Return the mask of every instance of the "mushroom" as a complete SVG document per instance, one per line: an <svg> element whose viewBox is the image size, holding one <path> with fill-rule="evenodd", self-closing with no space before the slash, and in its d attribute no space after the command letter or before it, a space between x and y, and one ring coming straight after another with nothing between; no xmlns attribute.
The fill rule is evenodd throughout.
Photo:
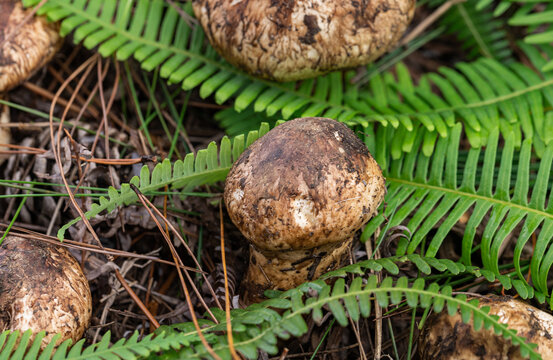
<svg viewBox="0 0 553 360"><path fill-rule="evenodd" d="M438 314L434 314L428 318L422 332L419 337L419 354L421 360L477 360L481 359L498 360L506 359L515 360L523 360L519 348L503 337L494 333L493 329L475 331L472 323L463 323L460 313L451 316L445 311ZM516 330L517 335L525 338L530 342L538 345L536 351L545 359L553 359L553 315L507 296L502 297L491 295L479 300L479 306L490 306L489 314L498 315L500 323L508 325L509 329Z"/></svg>
<svg viewBox="0 0 553 360"><path fill-rule="evenodd" d="M44 330L46 334L42 341L42 348L51 342L54 335L60 332L61 338L56 342L56 346L67 339L72 339L74 343L81 338L90 321L91 315L91 295L87 279L83 273L79 264L65 248L40 241L11 235L6 237L0 246L0 331L7 330L16 330L25 331L30 329L35 334Z"/></svg>
<svg viewBox="0 0 553 360"><path fill-rule="evenodd" d="M44 17L36 16L26 21L31 10L24 10L20 0L0 0L0 98L4 98L4 93L18 85L29 77L38 69L47 63L57 51L61 45L61 39L58 33L58 24L48 23ZM8 130L0 127L0 143L6 144L11 142L11 136ZM2 123L6 119L3 114ZM9 113L6 118L9 120ZM0 158L0 163L4 160Z"/></svg>
<svg viewBox="0 0 553 360"><path fill-rule="evenodd" d="M209 0L193 0L193 9L213 47L230 63L256 76L281 81L289 81L303 79L339 69L358 66L369 63L393 47L406 29L414 14L415 0L362 0L358 1L340 0L285 0L281 1L267 0L237 0L231 1Z"/></svg>
<svg viewBox="0 0 553 360"><path fill-rule="evenodd" d="M300 118L279 125L246 149L232 167L226 179L224 194L224 200L231 220L251 243L250 264L242 287L244 303L260 302L266 289L289 289L339 267L345 262L354 235L375 213L386 192L385 181L380 168L362 141L344 124L325 118Z"/></svg>
<svg viewBox="0 0 553 360"><path fill-rule="evenodd" d="M58 25L54 23L48 23L44 17L36 16L25 22L24 21L30 10L25 10L19 0L0 0L0 93L7 91L31 76L33 72L46 64L57 51L61 45L61 39L58 33Z"/></svg>
<svg viewBox="0 0 553 360"><path fill-rule="evenodd" d="M0 105L1 109L0 112L0 144L9 144L11 141L11 133L9 129L1 126L3 124L7 124L10 122L9 111L9 107L6 105ZM2 154L0 153L0 165L6 159L8 158L8 155ZM0 146L0 152L5 151L10 149L4 146Z"/></svg>

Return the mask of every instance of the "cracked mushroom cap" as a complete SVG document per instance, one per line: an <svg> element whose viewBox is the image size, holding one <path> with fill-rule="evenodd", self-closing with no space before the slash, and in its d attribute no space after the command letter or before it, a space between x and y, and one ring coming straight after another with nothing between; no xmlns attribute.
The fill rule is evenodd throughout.
<svg viewBox="0 0 553 360"><path fill-rule="evenodd" d="M194 11L214 48L230 63L254 75L279 81L289 81L307 78L338 69L358 66L369 63L393 47L406 29L414 14L415 0L361 0L357 1L341 0L284 0L280 1L268 0L236 0L232 1L210 0L193 0Z"/></svg>
<svg viewBox="0 0 553 360"><path fill-rule="evenodd" d="M450 316L445 309L442 313L434 314L428 318L419 337L419 354L421 360L477 360L481 359L494 360L522 360L527 358L521 355L519 347L512 344L512 342L495 333L493 328L474 331L472 319L469 323L464 323L460 314ZM500 323L507 325L509 329L516 331L517 335L524 337L527 341L539 345L535 350L545 359L553 359L553 315L509 296L501 296L489 295L478 299L480 307L489 306L489 315L496 315Z"/></svg>
<svg viewBox="0 0 553 360"><path fill-rule="evenodd" d="M253 143L236 161L226 179L224 198L229 215L242 234L260 250L273 251L310 249L331 243L343 242L348 239L374 215L386 192L385 181L379 166L369 153L364 143L345 125L334 120L325 118L300 118L281 124Z"/></svg>
<svg viewBox="0 0 553 360"><path fill-rule="evenodd" d="M10 235L3 242L0 246L0 331L7 330L17 330L24 331L31 329L35 334L41 331L46 331L46 335L42 342L43 347L47 345L57 332L63 336L58 340L57 345L67 339L72 339L74 343L81 338L90 321L92 309L91 302L91 295L87 279L84 275L79 264L65 248L54 246L44 242Z"/></svg>
<svg viewBox="0 0 553 360"><path fill-rule="evenodd" d="M42 16L35 16L24 22L25 17L29 14L31 10L25 10L19 0L0 0L0 93L11 89L26 79L36 70L48 62L61 45L61 39L58 33L57 25L49 23Z"/></svg>

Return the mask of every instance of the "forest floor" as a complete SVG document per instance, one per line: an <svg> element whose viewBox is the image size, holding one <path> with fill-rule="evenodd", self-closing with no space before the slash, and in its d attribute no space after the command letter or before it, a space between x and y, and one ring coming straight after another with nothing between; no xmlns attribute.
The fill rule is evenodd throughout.
<svg viewBox="0 0 553 360"><path fill-rule="evenodd" d="M156 71L146 73L133 61L121 63L106 59L66 39L64 46L48 65L4 98L10 105L11 122L10 127L15 144L0 167L0 210L0 228L4 229L12 222L11 233L57 243L56 232L60 227L78 215L68 198L63 182L78 186L76 204L86 209L98 199L99 192L111 185L116 188L139 173L143 164L152 167L163 158L183 158L186 153L207 147L210 142L220 140L225 134L214 119L215 112L228 107L218 105L211 99L201 99L196 90L185 92L177 86L168 86ZM158 227L143 206L133 205L96 217L91 222L105 250L101 248L81 221L70 229L68 237L76 241L63 243L81 263L89 280L93 297L93 319L85 337L91 344L109 329L115 339L127 336L136 330L146 335L154 329L148 316L137 306L137 297L144 303L149 313L162 325L191 321L190 311L184 300L169 248L163 235L168 229ZM206 308L225 304L221 258L221 222L224 227L224 238L231 297L239 296L239 289L248 259L248 245L223 210L223 220L219 216L223 187L219 185L200 187L183 199L168 190L153 199L154 205L180 230L192 254L205 270L204 275L188 271L192 301L198 314L204 313ZM309 321L310 329L306 335L282 344L288 349L287 358L309 359L316 348L321 359L357 359L363 353L370 358L374 348L374 319L364 319L355 327L341 327L326 319L320 326ZM415 79L421 74L467 59L454 38L443 36L428 43L407 57L404 62ZM392 355L394 346L400 354L405 352L411 319L411 311L385 316L381 352ZM64 171L56 165L50 133L57 130L62 119L64 137L59 146ZM117 279L106 253L111 255L133 293L129 293ZM174 242L184 265L194 267L193 258L180 242ZM367 255L360 243L352 250L353 262ZM50 124L48 115L54 103L54 122ZM35 197L22 197L33 186ZM85 252L78 242L90 244ZM416 19L423 19L428 13L418 13ZM450 249L454 258L458 250L452 245Z"/></svg>

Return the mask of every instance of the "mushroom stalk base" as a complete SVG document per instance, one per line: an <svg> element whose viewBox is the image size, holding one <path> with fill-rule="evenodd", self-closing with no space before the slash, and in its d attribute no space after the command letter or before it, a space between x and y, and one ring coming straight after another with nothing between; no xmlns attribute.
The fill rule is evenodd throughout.
<svg viewBox="0 0 553 360"><path fill-rule="evenodd" d="M353 237L343 242L326 244L322 246L309 249L281 251L270 251L260 250L251 245L250 256L250 264L244 281L241 286L242 290L241 298L245 305L265 300L264 291L269 289L280 290L286 290L296 287L305 282L313 280L325 273L339 268L348 258L348 251L352 242Z"/></svg>

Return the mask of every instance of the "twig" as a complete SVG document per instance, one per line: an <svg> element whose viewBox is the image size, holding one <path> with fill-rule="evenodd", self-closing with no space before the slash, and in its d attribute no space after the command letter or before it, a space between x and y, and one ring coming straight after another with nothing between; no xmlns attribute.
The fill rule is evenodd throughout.
<svg viewBox="0 0 553 360"><path fill-rule="evenodd" d="M458 4L467 0L450 0L443 4L430 15L421 22L407 35L400 41L399 46L405 45L414 39L418 36L423 32L440 17L448 10L454 5Z"/></svg>
<svg viewBox="0 0 553 360"><path fill-rule="evenodd" d="M121 274L118 269L115 269L115 274L117 278L122 285L129 294L134 301L148 318L150 322L156 329L160 327L159 323L153 316L148 309L128 284L125 280Z"/></svg>
<svg viewBox="0 0 553 360"><path fill-rule="evenodd" d="M150 215L155 222L165 239L171 251L174 261L181 283L193 322L195 328L202 343L211 356L217 360L222 360L214 351L203 335L196 316L189 292L179 267L178 266L180 260L172 243L171 240L163 230L163 228L157 219L151 211L153 207L151 203L145 198L137 187L131 184L131 188L135 191L139 199L150 214Z"/></svg>
<svg viewBox="0 0 553 360"><path fill-rule="evenodd" d="M226 261L223 220L222 201L219 204L220 230L220 242L222 262L224 278L225 298L225 313L226 317L227 337L230 351L233 359L240 359L235 349L233 340L231 319L230 310L230 302L228 284L228 279ZM284 358L287 352L287 351L283 352Z"/></svg>
<svg viewBox="0 0 553 360"><path fill-rule="evenodd" d="M170 223L159 211L140 191L137 187L132 184L130 184L131 189L133 189L148 212L158 227L164 237L168 243L170 249L174 249L173 245L167 234L163 230L163 228L159 222L156 216L153 215L152 210L163 219L165 223L170 225L171 231L180 239L184 242L180 235L174 227ZM214 322L217 323L219 322L207 305L199 292L193 282L188 273L186 271L186 275L199 299L206 311L211 317ZM207 278L202 271L202 276L211 289L211 286ZM194 256L192 256L199 269L201 269L201 267ZM182 264L181 258L178 258L180 264ZM176 249L175 252L176 255Z"/></svg>

